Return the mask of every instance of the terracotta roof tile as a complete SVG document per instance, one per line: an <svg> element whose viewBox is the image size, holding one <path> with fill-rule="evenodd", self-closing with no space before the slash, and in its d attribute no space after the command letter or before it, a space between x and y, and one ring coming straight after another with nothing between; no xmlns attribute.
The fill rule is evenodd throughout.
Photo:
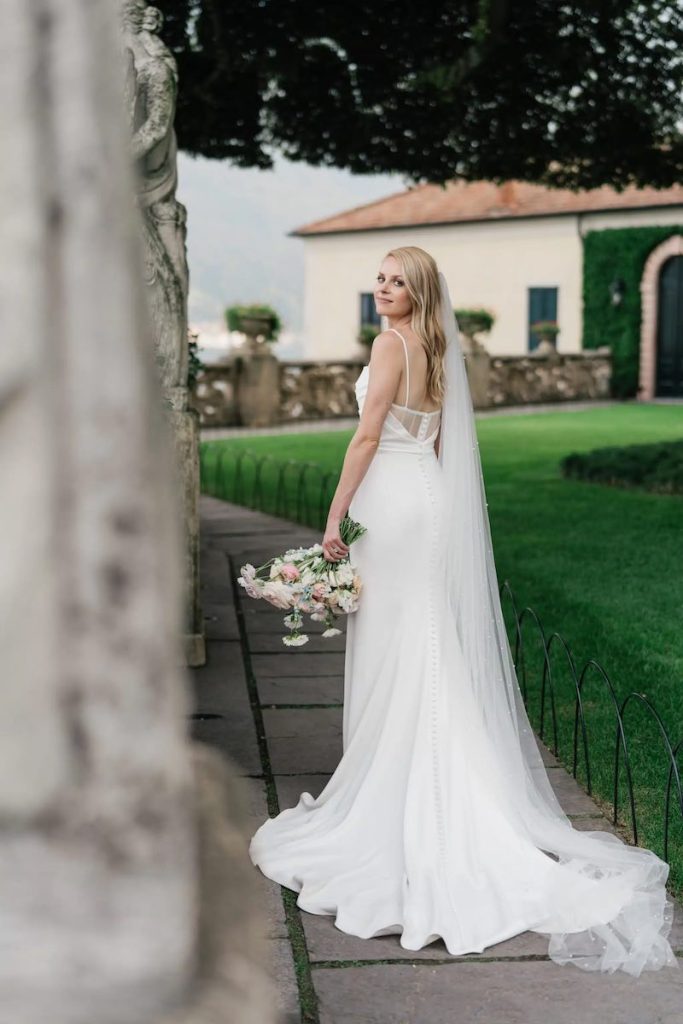
<svg viewBox="0 0 683 1024"><path fill-rule="evenodd" d="M392 227L493 220L518 217L535 217L583 212L683 205L683 185L662 190L630 187L620 192L607 186L576 192L509 180L500 185L484 181L474 182L454 181L444 187L434 184L422 184L300 227L289 234L299 236L378 229Z"/></svg>

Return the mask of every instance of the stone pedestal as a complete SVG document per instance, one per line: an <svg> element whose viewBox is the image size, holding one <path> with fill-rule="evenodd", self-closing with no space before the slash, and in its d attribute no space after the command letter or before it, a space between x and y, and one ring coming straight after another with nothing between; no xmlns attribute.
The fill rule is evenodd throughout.
<svg viewBox="0 0 683 1024"><path fill-rule="evenodd" d="M169 416L174 444L177 493L180 499L184 539L184 577L185 581L183 643L185 661L188 666L196 667L204 664L206 659L204 625L200 601L199 556L199 498L200 488L199 443L199 414L193 409L171 410Z"/></svg>
<svg viewBox="0 0 683 1024"><path fill-rule="evenodd" d="M490 355L483 347L476 344L464 352L466 369L474 409L485 408L489 405L489 384L491 361Z"/></svg>
<svg viewBox="0 0 683 1024"><path fill-rule="evenodd" d="M237 357L237 368L236 385L238 414L240 424L246 426L269 426L279 422L280 399L280 363L264 343L256 343Z"/></svg>

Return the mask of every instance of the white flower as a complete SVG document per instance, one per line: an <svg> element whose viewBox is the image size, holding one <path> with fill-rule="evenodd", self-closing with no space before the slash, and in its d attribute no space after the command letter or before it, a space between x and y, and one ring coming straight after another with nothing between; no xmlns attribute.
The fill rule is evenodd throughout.
<svg viewBox="0 0 683 1024"><path fill-rule="evenodd" d="M284 617L284 623L286 626L291 628L301 624L302 620L302 616L296 609L293 613Z"/></svg>
<svg viewBox="0 0 683 1024"><path fill-rule="evenodd" d="M293 596L288 586L282 582L271 580L264 585L263 590L263 597L276 607L282 609L288 609L292 606L293 600Z"/></svg>
<svg viewBox="0 0 683 1024"><path fill-rule="evenodd" d="M244 588L249 596L256 599L260 599L262 595L260 588L260 582L254 579L249 578L239 577L237 580L238 584Z"/></svg>
<svg viewBox="0 0 683 1024"><path fill-rule="evenodd" d="M288 646L300 646L308 642L308 636L304 634L297 634L295 635L289 635L283 637L283 643Z"/></svg>
<svg viewBox="0 0 683 1024"><path fill-rule="evenodd" d="M276 559L271 566L270 571L270 578L273 579L279 575L280 569L283 563L280 559Z"/></svg>
<svg viewBox="0 0 683 1024"><path fill-rule="evenodd" d="M341 630L337 628L327 628L321 635L325 638L332 637L341 633Z"/></svg>
<svg viewBox="0 0 683 1024"><path fill-rule="evenodd" d="M357 599L356 595L346 590L342 590L339 592L338 605L343 611L348 613L355 610L357 606Z"/></svg>
<svg viewBox="0 0 683 1024"><path fill-rule="evenodd" d="M339 583L344 586L349 585L353 582L354 572L348 560L343 562L339 563L336 569L336 576Z"/></svg>

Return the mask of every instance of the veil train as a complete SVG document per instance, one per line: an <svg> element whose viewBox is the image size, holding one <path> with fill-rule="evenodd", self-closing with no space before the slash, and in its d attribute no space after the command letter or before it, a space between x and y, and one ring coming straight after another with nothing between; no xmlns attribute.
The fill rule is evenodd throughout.
<svg viewBox="0 0 683 1024"><path fill-rule="evenodd" d="M439 271L441 299L440 314L447 342L444 365L446 388L442 413L439 458L443 476L448 523L445 550L446 614L455 627L463 651L473 697L483 717L486 731L507 787L508 808L514 822L539 850L545 851L567 870L570 888L573 874L595 881L595 907L612 907L608 919L593 919L590 906L578 908L573 930L549 933L549 957L559 964L573 963L587 970L611 972L620 969L636 977L644 970L679 965L667 939L673 922L673 905L665 890L670 867L652 851L628 845L610 832L575 830L553 791L525 707L516 674L502 612L471 396L459 333L445 276Z"/></svg>

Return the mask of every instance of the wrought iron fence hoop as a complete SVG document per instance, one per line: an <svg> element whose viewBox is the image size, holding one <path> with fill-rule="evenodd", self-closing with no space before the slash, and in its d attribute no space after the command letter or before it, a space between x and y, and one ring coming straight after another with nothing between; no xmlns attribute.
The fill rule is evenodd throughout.
<svg viewBox="0 0 683 1024"><path fill-rule="evenodd" d="M547 642L544 628L539 616L533 608L526 606L519 615L520 630L521 632L525 617L531 617L537 628L540 636L544 665L540 696L540 721L539 736L544 743L545 721L545 691L547 674L550 674L550 691L551 717L553 733L553 744L552 751L557 756L559 751L557 721L556 711L552 681L552 675L549 664ZM522 633L521 648L526 682L526 663L524 657L524 641Z"/></svg>
<svg viewBox="0 0 683 1024"><path fill-rule="evenodd" d="M302 516L306 524L310 526L313 525L310 520L310 505L308 501L308 496L306 490L306 477L308 470L316 470L320 475L324 472L322 467L318 464L313 462L305 462L299 480L299 490L298 499L301 503L302 512Z"/></svg>
<svg viewBox="0 0 683 1024"><path fill-rule="evenodd" d="M640 704L654 720L657 726L667 754L669 763L669 780L673 773L675 777L679 806L683 815L683 794L680 775L674 752L668 732L659 712L645 695L633 690L624 698L619 709L620 717L623 723L625 710L631 702ZM668 853L669 811L670 804L669 797L671 787L669 782L667 786L667 793L665 801L664 840L664 858L666 859ZM618 738L615 753L615 788L614 792L615 818L617 813L619 761L619 745ZM637 836L634 827L634 839L637 843ZM680 741L677 747L681 746Z"/></svg>
<svg viewBox="0 0 683 1024"><path fill-rule="evenodd" d="M579 691L582 691L586 676L592 667L596 670L600 678L607 686L617 720L617 745L621 741L624 757L632 824L635 844L637 844L637 822L631 765L625 730L619 708L619 702L613 685L609 676L603 667L594 659L589 659L582 668L579 679ZM613 817L612 824L617 825L617 806L615 795ZM615 768L613 793L618 785L617 772L617 764L615 759Z"/></svg>

